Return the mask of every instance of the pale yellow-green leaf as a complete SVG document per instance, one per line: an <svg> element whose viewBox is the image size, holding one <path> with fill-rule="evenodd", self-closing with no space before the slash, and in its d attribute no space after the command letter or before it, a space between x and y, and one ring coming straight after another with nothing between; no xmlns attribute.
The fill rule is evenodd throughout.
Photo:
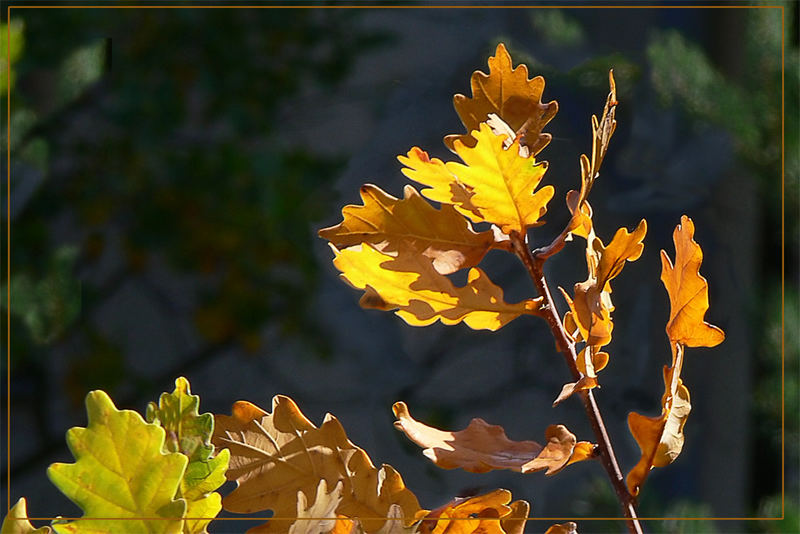
<svg viewBox="0 0 800 534"><path fill-rule="evenodd" d="M104 391L92 391L87 396L88 427L72 427L67 434L67 442L77 462L71 464L55 463L49 467L47 473L53 483L85 512L82 518L71 522L53 522L53 528L60 533L113 534L123 532L134 532L158 534L177 534L181 532L186 506L184 499L174 499L186 467L187 457L182 454L162 452L166 432L158 425L146 423L138 413L128 410L118 410Z"/></svg>
<svg viewBox="0 0 800 534"><path fill-rule="evenodd" d="M39 528L35 528L27 519L28 516L26 506L26 502L25 498L20 498L17 502L8 512L2 523L0 530L0 534L49 534L51 530L49 526L43 526Z"/></svg>

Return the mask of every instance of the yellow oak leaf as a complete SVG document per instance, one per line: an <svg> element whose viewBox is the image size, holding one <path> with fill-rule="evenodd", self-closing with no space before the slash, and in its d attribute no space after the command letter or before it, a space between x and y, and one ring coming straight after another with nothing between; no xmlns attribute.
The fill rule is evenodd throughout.
<svg viewBox="0 0 800 534"><path fill-rule="evenodd" d="M406 435L411 441L424 448L423 454L441 468L448 469L460 468L470 472L481 473L493 470L505 469L525 473L547 469L548 476L554 474L570 463L589 458L586 453L588 442L578 442L573 434L563 425L551 425L546 429L545 436L548 441L545 447L534 441L518 441L510 440L501 426L489 424L481 418L473 418L465 430L457 431L443 431L417 421L410 414L404 401L393 404L393 411L397 419L394 426Z"/></svg>
<svg viewBox="0 0 800 534"><path fill-rule="evenodd" d="M397 309L396 314L412 326L424 326L440 320L445 324L456 324L462 321L474 329L497 330L521 314L537 314L542 298L528 300L513 304L504 302L502 289L492 283L484 272L478 268L469 269L467 286L455 287L449 279L436 271L428 258L415 254L401 254L395 257L384 254L368 244L339 251L332 246L335 255L334 264L341 272L342 278L356 288L366 290L360 302L363 307L387 310Z"/></svg>
<svg viewBox="0 0 800 534"><path fill-rule="evenodd" d="M520 156L518 139L507 148L503 148L507 135L496 135L488 124L482 123L472 134L476 141L474 146L470 147L457 140L453 148L464 163L452 162L443 163L439 160L424 161L418 149L412 149L409 155L415 154L417 159L405 158L400 161L412 163L414 167L403 170L407 177L429 187L421 191L423 195L432 200L452 205L475 222L487 222L495 224L506 234L513 232L523 233L530 227L544 224L540 219L546 212L548 203L555 190L549 185L536 190L547 169L546 162L537 163L534 159ZM464 192L467 196L465 203Z"/></svg>
<svg viewBox="0 0 800 534"><path fill-rule="evenodd" d="M237 488L223 499L223 508L234 513L249 513L272 509L275 518L248 531L252 533L287 532L298 517L297 496L299 491L307 496L318 494L321 480L334 489L341 483L341 499L335 509L336 515L357 521L361 513L370 518L385 517L393 503L399 505L405 517L412 517L420 509L416 498L404 485L399 475L388 466L375 469L364 451L349 441L343 428L336 418L328 414L319 428L309 421L290 398L277 395L273 400L273 412L269 413L250 403L241 400L233 405L232 416L216 415L212 443L219 448L229 448L231 455L226 478L237 482ZM364 531L371 533L378 531L386 521L363 521ZM342 510L355 510L356 516L349 515Z"/></svg>
<svg viewBox="0 0 800 534"><path fill-rule="evenodd" d="M511 494L508 490L498 489L487 494L466 498L457 498L442 506L423 515L418 531L421 534L521 534L524 523L530 508L527 502L519 500L511 503Z"/></svg>
<svg viewBox="0 0 800 534"><path fill-rule="evenodd" d="M628 425L641 450L641 458L627 476L626 483L631 494L635 496L640 492L640 488L653 467L663 467L673 462L682 450L684 442L683 428L691 410L689 391L675 372L675 368L664 366L665 393L662 398L662 414L657 417L647 417L631 411L628 416Z"/></svg>
<svg viewBox="0 0 800 534"><path fill-rule="evenodd" d="M9 510L0 527L0 534L51 534L52 530L49 526L43 526L36 529L28 520L26 500L24 497L19 499L15 505Z"/></svg>
<svg viewBox="0 0 800 534"><path fill-rule="evenodd" d="M519 137L523 145L527 146L531 155L536 155L550 142L552 135L541 132L545 126L558 112L558 104L554 100L544 105L541 100L545 82L541 75L528 80L528 67L522 64L512 69L512 60L504 44L499 43L495 55L489 58L488 63L490 71L488 75L480 71L475 71L471 78L472 98L460 94L454 95L454 106L468 132L462 135L447 135L443 141L451 150L455 150L456 140L467 146L474 146L476 141L471 136L471 132L478 129L479 124L487 121L490 114L497 114Z"/></svg>
<svg viewBox="0 0 800 534"><path fill-rule="evenodd" d="M684 215L673 234L676 253L674 265L665 251L661 250L662 268L661 279L668 291L671 307L669 320L666 328L669 339L674 343L678 343L691 347L713 347L722 342L726 336L721 329L704 321L704 316L709 307L707 280L698 273L703 257L701 248L693 239L695 229L692 220Z"/></svg>
<svg viewBox="0 0 800 534"><path fill-rule="evenodd" d="M419 254L430 259L435 269L442 274L450 274L460 269L477 265L495 242L491 231L476 233L469 222L449 205L443 205L439 211L432 206L410 185L405 186L403 199L396 198L373 185L367 184L361 187L362 206L348 205L342 209L343 221L339 224L319 231L319 235L341 249L363 243L370 243L378 250L390 255L401 250L407 253Z"/></svg>

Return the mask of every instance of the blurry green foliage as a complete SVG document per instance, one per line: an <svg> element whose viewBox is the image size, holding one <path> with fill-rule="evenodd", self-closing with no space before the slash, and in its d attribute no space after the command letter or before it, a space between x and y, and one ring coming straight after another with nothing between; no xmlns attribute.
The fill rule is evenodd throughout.
<svg viewBox="0 0 800 534"><path fill-rule="evenodd" d="M46 271L36 278L25 272L12 275L10 285L3 285L1 306L6 310L9 289L11 293L10 306L10 313L19 318L26 327L34 343L43 344L51 342L66 331L78 316L81 306L81 284L73 277L72 272L78 251L73 247L66 246L57 249L49 259Z"/></svg>
<svg viewBox="0 0 800 534"><path fill-rule="evenodd" d="M0 54L0 87L3 94L7 94L9 85L13 89L16 79L15 64L21 55L24 45L24 25L21 20L17 19L5 23L0 24Z"/></svg>
<svg viewBox="0 0 800 534"><path fill-rule="evenodd" d="M577 46L584 43L585 39L585 34L581 25L564 11L555 9L543 9L530 11L530 18L532 26L541 36L545 41L554 46L567 47Z"/></svg>

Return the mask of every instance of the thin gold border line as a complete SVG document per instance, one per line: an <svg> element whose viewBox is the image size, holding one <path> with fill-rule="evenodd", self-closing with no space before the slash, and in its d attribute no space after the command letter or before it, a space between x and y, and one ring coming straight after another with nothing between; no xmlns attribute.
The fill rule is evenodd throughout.
<svg viewBox="0 0 800 534"><path fill-rule="evenodd" d="M692 5L678 6L635 5L575 6L550 5L538 6L510 6L502 5L450 6L444 5L424 6L351 5L329 6L297 5L262 6L256 5L206 6L148 5L46 5L38 6L14 5L18 9L70 9L79 8L102 9L131 9L135 8L152 9L164 8L169 9L240 9L244 8L267 9L410 9L417 8L430 9L451 8L484 9L506 8L511 9L548 9L552 8L567 9L743 9L754 8L779 9L781 13L781 235L781 439L781 517L639 517L643 521L671 520L724 521L769 521L785 519L785 228L785 56L785 11L782 5L745 6L741 5L725 6ZM10 311L10 117L11 79L8 75L7 80L7 288L7 306ZM10 431L10 386L11 382L10 363L10 313L7 313L7 463L7 510L11 510ZM605 517L571 518L554 517L525 518L530 521L574 520L587 521L622 521L626 518ZM10 38L11 4L7 8L7 68L10 75ZM215 518L187 518L192 519L229 520L258 520L285 519L277 517ZM43 517L28 517L34 520L92 520L88 518ZM106 520L110 519L141 520L155 519L169 520L165 518L95 518Z"/></svg>

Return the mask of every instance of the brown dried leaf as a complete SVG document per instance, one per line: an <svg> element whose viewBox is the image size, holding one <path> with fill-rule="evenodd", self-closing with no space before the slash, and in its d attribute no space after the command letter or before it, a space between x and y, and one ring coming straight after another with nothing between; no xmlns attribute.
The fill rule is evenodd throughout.
<svg viewBox="0 0 800 534"><path fill-rule="evenodd" d="M707 280L698 273L702 260L702 250L694 240L694 225L691 219L684 215L673 233L676 254L674 267L666 252L661 250L662 268L661 279L665 286L669 295L671 308L669 321L666 328L669 339L674 343L678 343L691 347L713 347L724 341L725 335L721 329L704 321L704 316L709 307Z"/></svg>
<svg viewBox="0 0 800 534"><path fill-rule="evenodd" d="M507 469L521 472L521 467L536 457L542 449L541 445L532 441L515 441L508 439L502 426L492 425L479 418L472 419L467 428L456 432L442 431L419 422L412 418L404 401L393 404L394 415L398 419L395 423L396 428L406 434L409 439L425 449L422 453L441 468L448 469L461 468L469 472L482 473L497 469Z"/></svg>
<svg viewBox="0 0 800 534"><path fill-rule="evenodd" d="M317 494L321 479L330 487L342 483L341 500L336 509L338 515L345 509L369 509L369 517L385 517L392 504L400 504L406 517L413 517L419 506L413 494L403 486L402 481L388 465L376 470L363 451L348 440L345 432L336 418L328 414L319 429L306 419L292 400L283 396L273 398L273 410L270 414L248 402L240 401L233 405L232 416L216 415L212 443L219 448L228 448L232 454L226 477L237 482L237 488L223 499L223 508L234 513L248 513L273 509L274 519L247 532L287 532L297 516L297 493L301 492L306 495ZM376 532L381 524L364 525L367 532ZM389 480L388 485L379 491L377 480Z"/></svg>
<svg viewBox="0 0 800 534"><path fill-rule="evenodd" d="M484 272L478 268L469 269L467 286L455 287L449 279L436 271L428 258L415 254L399 254L396 258L380 252L368 244L339 251L332 246L335 255L334 264L342 273L342 277L354 287L366 291L360 302L363 307L387 310L397 309L396 314L412 326L424 326L440 320L445 324L456 324L463 321L473 329L497 330L520 315L537 313L541 303L541 298L511 304L504 302L502 289L492 283Z"/></svg>
<svg viewBox="0 0 800 534"><path fill-rule="evenodd" d="M533 441L515 441L508 439L502 426L492 425L479 418L472 419L466 429L454 432L440 430L421 423L412 418L405 402L396 402L392 408L397 420L394 427L406 434L409 439L424 448L423 454L440 467L447 469L460 468L470 472L480 473L498 469L506 469L524 473L547 469L547 475L556 473L569 463L576 448L576 437L562 425L552 425L547 428L545 435L548 440L546 448ZM575 461L579 461L585 450L582 444Z"/></svg>
<svg viewBox="0 0 800 534"><path fill-rule="evenodd" d="M546 469L546 475L550 476L557 473L569 464L590 458L593 445L588 442L578 442L575 436L563 425L551 425L546 429L545 436L548 442L536 458L522 466L521 473L528 473ZM586 455L587 447L590 452L588 456ZM575 456L576 447L578 452Z"/></svg>
<svg viewBox="0 0 800 534"><path fill-rule="evenodd" d="M662 414L658 417L647 417L631 411L628 416L628 425L641 450L641 458L627 476L626 481L630 493L636 497L639 492L652 467L663 467L673 462L681 452L684 441L683 428L691 410L689 390L683 385L682 380L675 375L674 368L665 366L664 371L665 392L662 398Z"/></svg>
<svg viewBox="0 0 800 534"><path fill-rule="evenodd" d="M491 231L476 233L468 222L449 205L444 205L438 210L425 201L410 184L405 187L403 200L393 197L374 185L365 184L360 191L364 206L348 205L342 209L343 221L339 224L319 231L319 235L341 249L363 243L370 243L378 250L390 255L401 250L425 256L431 260L435 269L442 274L450 274L460 269L477 265L492 246L494 239Z"/></svg>
<svg viewBox="0 0 800 534"><path fill-rule="evenodd" d="M561 524L555 524L550 527L544 534L578 534L577 527L576 523L572 522L568 522Z"/></svg>
<svg viewBox="0 0 800 534"><path fill-rule="evenodd" d="M528 71L526 65L519 65L513 69L511 58L504 45L499 43L495 55L489 58L488 62L490 71L488 75L480 71L475 71L471 78L472 98L460 94L454 95L454 105L468 133L461 135L447 135L443 141L451 150L455 150L456 140L467 146L474 146L476 142L471 136L471 132L478 129L480 123L487 121L490 114L494 113L507 124L520 139L522 145L528 147L530 155L536 155L550 142L552 135L541 132L548 122L554 117L558 110L558 104L554 100L544 105L541 100L545 82L541 75L528 80Z"/></svg>
<svg viewBox="0 0 800 534"><path fill-rule="evenodd" d="M511 493L507 490L499 489L487 494L468 498L457 498L437 509L427 513L420 524L419 529L419 534L516 534L528 513L529 505L524 501L516 501L510 505ZM506 530L506 525L511 530Z"/></svg>

